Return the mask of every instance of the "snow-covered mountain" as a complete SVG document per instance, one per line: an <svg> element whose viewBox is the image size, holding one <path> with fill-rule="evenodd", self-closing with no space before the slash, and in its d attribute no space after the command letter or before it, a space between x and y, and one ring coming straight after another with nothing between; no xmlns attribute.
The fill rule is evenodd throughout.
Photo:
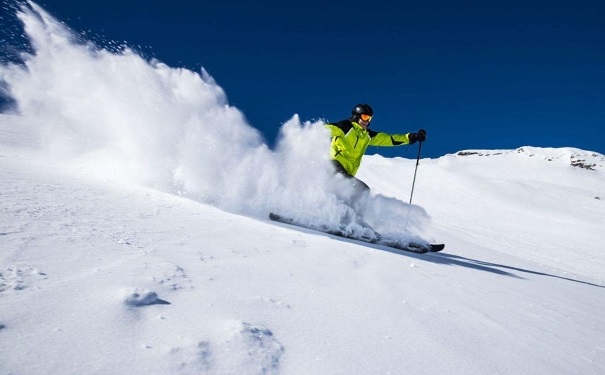
<svg viewBox="0 0 605 375"><path fill-rule="evenodd" d="M604 155L577 149L524 147L514 150L469 150L435 159L420 159L412 205L408 205L416 160L367 156L358 174L373 190L363 217L383 234L447 243L443 253L416 255L271 222L266 215L274 209L307 220L335 221L348 211L335 196L325 152L328 140L322 123L303 123L295 116L283 125L279 145L272 151L236 108L228 105L222 90L209 76L146 61L127 49L112 53L80 40L36 4L29 3L18 11L34 51L23 54L21 63L0 64L0 81L15 105L0 118L0 374L524 374L602 374L605 370L605 255L605 192Z"/></svg>

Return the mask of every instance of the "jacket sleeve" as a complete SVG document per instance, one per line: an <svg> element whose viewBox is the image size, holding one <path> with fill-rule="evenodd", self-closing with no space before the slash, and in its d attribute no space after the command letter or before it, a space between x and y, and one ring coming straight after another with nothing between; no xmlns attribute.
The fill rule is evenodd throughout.
<svg viewBox="0 0 605 375"><path fill-rule="evenodd" d="M389 134L380 132L376 132L370 131L370 135L371 139L369 144L372 146L396 146L404 144L409 144L411 140L409 138L410 133L404 134Z"/></svg>
<svg viewBox="0 0 605 375"><path fill-rule="evenodd" d="M325 124L326 128L331 132L331 136L334 137L344 136L344 133L342 129L334 124Z"/></svg>
<svg viewBox="0 0 605 375"><path fill-rule="evenodd" d="M330 131L333 138L336 137L345 136L348 131L351 130L352 126L351 122L347 120L342 120L337 122L325 124L325 125Z"/></svg>

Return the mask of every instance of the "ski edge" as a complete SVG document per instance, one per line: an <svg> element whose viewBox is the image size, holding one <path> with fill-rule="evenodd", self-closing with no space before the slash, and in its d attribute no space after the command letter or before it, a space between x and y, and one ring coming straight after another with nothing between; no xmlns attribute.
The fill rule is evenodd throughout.
<svg viewBox="0 0 605 375"><path fill-rule="evenodd" d="M274 221L290 225L308 229L332 235L365 243L380 245L404 251L420 254L432 252L440 252L445 248L445 244L431 244L409 243L404 244L394 241L383 240L371 241L353 236L351 236L339 231L331 230L326 227L318 227L310 225L303 225L290 218L271 212L268 217Z"/></svg>

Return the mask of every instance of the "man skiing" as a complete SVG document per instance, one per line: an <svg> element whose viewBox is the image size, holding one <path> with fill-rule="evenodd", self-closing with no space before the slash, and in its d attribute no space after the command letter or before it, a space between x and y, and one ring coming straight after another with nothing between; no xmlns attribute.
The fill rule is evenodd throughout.
<svg viewBox="0 0 605 375"><path fill-rule="evenodd" d="M316 230L338 236L368 242L375 243L401 250L417 253L438 252L444 249L445 245L402 241L396 238L392 239L384 238L367 223L362 218L370 189L365 183L354 177L359 168L363 156L368 146L395 146L426 141L426 130L420 129L417 133L395 134L390 134L378 132L368 129L373 115L373 109L367 104L358 104L353 108L351 118L324 125L331 131L331 157L334 167L334 174L343 178L347 186L336 186L335 192L338 197L347 207L344 211L337 229L330 226L305 223L274 213L269 214L271 220Z"/></svg>
<svg viewBox="0 0 605 375"><path fill-rule="evenodd" d="M331 158L337 174L341 175L351 182L353 193L351 197L352 204L369 193L370 188L364 182L354 177L360 166L362 157L369 146L396 146L404 144L412 144L418 141L422 142L426 140L426 130L420 129L417 133L393 134L378 132L368 129L373 118L373 109L367 104L358 104L352 110L351 118L332 123L325 124L331 132Z"/></svg>

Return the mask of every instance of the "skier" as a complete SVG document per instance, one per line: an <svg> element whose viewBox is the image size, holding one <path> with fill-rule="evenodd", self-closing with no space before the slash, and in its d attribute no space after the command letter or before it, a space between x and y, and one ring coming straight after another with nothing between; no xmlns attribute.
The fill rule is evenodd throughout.
<svg viewBox="0 0 605 375"><path fill-rule="evenodd" d="M353 190L348 203L353 204L364 201L369 194L370 187L362 181L354 177L359 168L363 156L368 146L396 146L404 144L412 144L418 141L422 142L426 140L426 130L420 129L417 133L393 134L378 132L368 129L373 117L373 109L367 104L358 104L352 110L351 118L332 123L325 124L331 132L331 158L335 169L335 173L344 177L349 182ZM356 207L358 212L361 207Z"/></svg>
<svg viewBox="0 0 605 375"><path fill-rule="evenodd" d="M426 133L425 129L419 129L417 133L395 134L389 134L375 131L368 129L373 117L373 109L367 104L358 104L353 108L351 118L325 125L331 131L331 157L334 167L334 174L347 184L344 186L335 186L335 193L347 207L340 219L339 228L335 229L330 226L319 225L299 222L295 219L275 213L270 213L269 218L275 221L316 230L334 235L366 242L377 243L397 249L417 253L438 252L444 249L445 244L433 244L421 242L403 242L398 239L383 238L381 234L376 232L362 217L370 189L364 182L354 177L359 168L363 156L368 146L395 146L426 141Z"/></svg>

